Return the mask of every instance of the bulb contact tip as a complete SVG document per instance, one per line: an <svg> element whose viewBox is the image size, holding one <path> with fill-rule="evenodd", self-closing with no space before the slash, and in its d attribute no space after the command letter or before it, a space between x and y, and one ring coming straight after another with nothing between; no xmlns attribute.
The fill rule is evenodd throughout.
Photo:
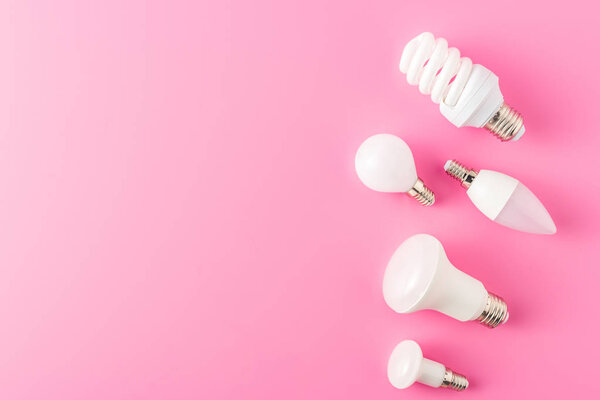
<svg viewBox="0 0 600 400"><path fill-rule="evenodd" d="M413 186L407 193L418 201L421 205L426 206L432 206L435 202L435 195L433 191L426 186L419 177Z"/></svg>
<svg viewBox="0 0 600 400"><path fill-rule="evenodd" d="M444 165L444 170L447 171L451 167L453 162L456 162L452 160L447 160L445 164Z"/></svg>

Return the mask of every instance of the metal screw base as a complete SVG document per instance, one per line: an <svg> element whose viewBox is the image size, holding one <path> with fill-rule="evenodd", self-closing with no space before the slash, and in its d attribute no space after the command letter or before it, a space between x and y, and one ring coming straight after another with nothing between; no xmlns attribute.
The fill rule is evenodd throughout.
<svg viewBox="0 0 600 400"><path fill-rule="evenodd" d="M462 186L468 189L471 185L474 179L477 177L478 171L466 167L455 160L448 160L445 165L444 168L447 174L459 181L460 181Z"/></svg>
<svg viewBox="0 0 600 400"><path fill-rule="evenodd" d="M513 109L505 103L504 103L491 119L486 123L485 128L492 132L498 138L503 141L510 141L519 131L523 125L523 118L520 113Z"/></svg>
<svg viewBox="0 0 600 400"><path fill-rule="evenodd" d="M492 293L488 293L488 297L486 305L484 310L477 320L490 328L494 328L501 324L505 323L508 319L509 315L506 302L500 297Z"/></svg>
<svg viewBox="0 0 600 400"><path fill-rule="evenodd" d="M435 196L433 192L429 188L425 186L422 180L419 177L416 182L412 188L407 192L410 196L414 197L420 204L426 206L430 206L434 204L435 200Z"/></svg>
<svg viewBox="0 0 600 400"><path fill-rule="evenodd" d="M466 377L460 374L458 374L447 368L446 369L444 379L440 387L447 387L454 390L458 391L462 391L466 389L469 385L468 381Z"/></svg>

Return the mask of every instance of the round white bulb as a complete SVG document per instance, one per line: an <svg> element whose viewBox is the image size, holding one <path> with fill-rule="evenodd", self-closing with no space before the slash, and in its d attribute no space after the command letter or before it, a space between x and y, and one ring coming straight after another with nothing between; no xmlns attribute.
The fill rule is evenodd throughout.
<svg viewBox="0 0 600 400"><path fill-rule="evenodd" d="M418 178L412 153L409 147L403 140L396 136L389 134L378 134L368 138L362 143L357 152L355 159L355 166L359 179L368 187L373 190L381 192L408 192L415 184Z"/></svg>
<svg viewBox="0 0 600 400"><path fill-rule="evenodd" d="M449 387L456 390L465 390L468 386L468 380L463 376L455 373L448 369L442 364L423 357L423 354L419 344L412 340L404 340L395 347L388 361L388 365L387 372L390 383L395 387L399 389L405 389L417 382L433 387Z"/></svg>
<svg viewBox="0 0 600 400"><path fill-rule="evenodd" d="M435 237L425 234L418 234L409 238L400 245L393 255L389 262L384 275L383 290L384 299L389 306L398 313L409 313L420 310L427 309L435 310L461 321L478 320L486 325L494 327L508 319L508 313L504 301L496 296L488 293L481 282L459 270L450 263L440 242Z"/></svg>

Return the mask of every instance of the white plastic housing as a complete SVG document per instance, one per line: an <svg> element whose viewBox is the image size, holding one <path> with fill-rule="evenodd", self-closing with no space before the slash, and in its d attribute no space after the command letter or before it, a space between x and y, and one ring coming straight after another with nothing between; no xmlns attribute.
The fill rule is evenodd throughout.
<svg viewBox="0 0 600 400"><path fill-rule="evenodd" d="M415 341L409 340L405 340L398 344L394 349L388 361L388 379L393 386L399 389L404 389L410 386L416 381L433 387L439 387L442 385L446 368L443 364L424 358L420 347Z"/></svg>
<svg viewBox="0 0 600 400"><path fill-rule="evenodd" d="M481 315L486 305L488 294L482 283L454 267L449 261L441 244L435 237L425 234L418 234L409 238L400 245L391 258L384 274L383 291L385 301L392 309L399 313L408 313L425 309L435 310L461 321L475 320Z"/></svg>
<svg viewBox="0 0 600 400"><path fill-rule="evenodd" d="M468 189L467 194L475 206L486 216L493 221L510 228L521 231L539 234L555 234L557 229L549 213L537 197L524 185L514 178L495 171L481 170Z"/></svg>
<svg viewBox="0 0 600 400"><path fill-rule="evenodd" d="M455 106L450 106L443 102L440 103L440 112L453 124L458 127L469 126L482 128L489 121L500 108L504 102L503 96L500 90L498 77L491 71L479 64L474 64L466 84Z"/></svg>
<svg viewBox="0 0 600 400"><path fill-rule="evenodd" d="M378 134L368 138L362 143L357 152L355 159L355 168L359 178L366 186L373 190L381 192L408 192L414 185L418 179L413 157L411 150L403 140L396 136L389 134Z"/></svg>

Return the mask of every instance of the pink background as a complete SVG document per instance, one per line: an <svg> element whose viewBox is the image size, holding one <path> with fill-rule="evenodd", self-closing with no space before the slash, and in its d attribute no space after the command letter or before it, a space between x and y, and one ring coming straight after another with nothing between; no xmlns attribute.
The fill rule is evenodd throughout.
<svg viewBox="0 0 600 400"><path fill-rule="evenodd" d="M600 73L598 6L591 1L415 2L281 1L18 1L3 2L0 11L0 124L0 399L423 399L459 396L464 399L559 398L598 394L598 234L600 187L598 176ZM453 128L429 99L407 84L397 67L404 43L426 29L446 39L468 56L497 73L506 100L524 114L528 132L519 143L503 144L482 130ZM452 262L507 300L512 315L509 324L491 331L475 323L461 323L431 311L399 316L385 305L380 289L384 268L393 251L408 236L424 231L440 238ZM454 157L473 167L495 169L519 178L543 200L559 228L553 237L522 234L490 223L472 206L461 187L442 173L445 159ZM361 185L354 172L354 151L364 139L378 131L399 134L412 148L420 175L439 198L435 206L425 209L406 196L376 193ZM387 357L396 343L408 337L420 342L426 355L468 376L472 386L463 394L417 385L401 393L386 380Z"/></svg>

